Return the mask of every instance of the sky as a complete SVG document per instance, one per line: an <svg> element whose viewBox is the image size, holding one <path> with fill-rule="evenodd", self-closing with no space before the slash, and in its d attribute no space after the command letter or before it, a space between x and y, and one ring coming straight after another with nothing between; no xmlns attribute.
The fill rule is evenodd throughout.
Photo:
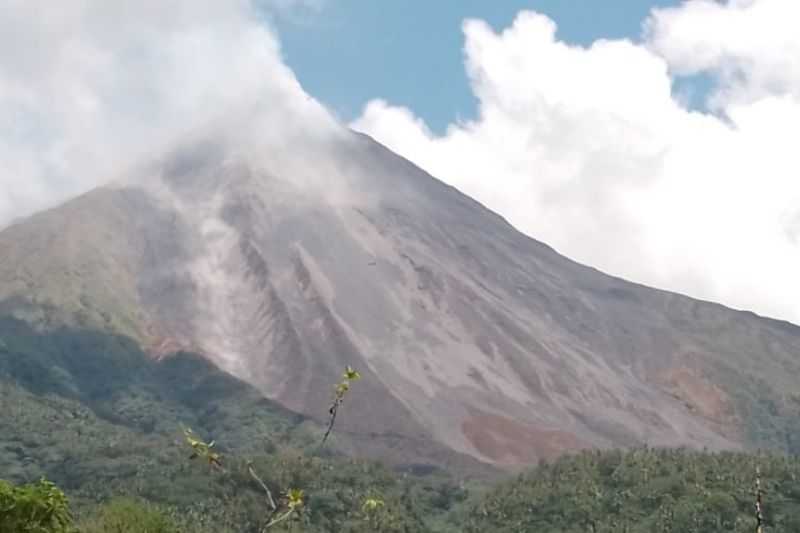
<svg viewBox="0 0 800 533"><path fill-rule="evenodd" d="M795 0L691 0L687 2L536 2L307 0L173 0L166 11L163 2L0 0L0 226L104 183L197 130L212 126L240 132L244 117L258 116L260 128L250 130L274 143L300 132L334 128L336 121L367 134L509 219L517 228L574 259L628 279L800 323L800 154L793 139L800 138L800 34L793 25L800 17L800 3Z"/></svg>
<svg viewBox="0 0 800 533"><path fill-rule="evenodd" d="M379 97L414 109L432 130L440 134L451 121L474 118L477 103L463 66L464 36L460 25L465 18L480 18L498 30L510 25L519 11L526 9L544 13L558 22L558 37L569 42L586 45L599 38L639 37L642 22L652 8L677 4L675 0L631 0L607 2L590 2L555 0L439 0L432 2L411 1L329 0L299 6L293 11L267 15L280 35L284 57L305 89L331 109L341 120L348 121L356 117L366 102Z"/></svg>

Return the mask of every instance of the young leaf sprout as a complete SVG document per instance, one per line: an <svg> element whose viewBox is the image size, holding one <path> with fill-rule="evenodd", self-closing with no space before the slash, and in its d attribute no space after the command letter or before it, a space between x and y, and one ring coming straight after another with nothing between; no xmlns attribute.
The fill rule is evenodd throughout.
<svg viewBox="0 0 800 533"><path fill-rule="evenodd" d="M192 449L192 453L189 457L189 459L201 458L208 462L212 466L216 468L222 468L221 455L211 450L215 445L215 441L212 440L209 444L196 437L191 428L185 428L184 431L185 438Z"/></svg>
<svg viewBox="0 0 800 533"><path fill-rule="evenodd" d="M349 392L351 383L360 379L361 377L360 373L348 365L345 370L342 376L342 381L335 386L333 400L329 410L330 417L328 426L322 440L321 446L324 445L332 431L334 426L338 410L344 399L345 395Z"/></svg>

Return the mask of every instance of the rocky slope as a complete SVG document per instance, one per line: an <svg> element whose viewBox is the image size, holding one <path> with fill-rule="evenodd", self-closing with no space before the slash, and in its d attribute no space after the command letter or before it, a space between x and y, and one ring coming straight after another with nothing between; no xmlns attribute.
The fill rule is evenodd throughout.
<svg viewBox="0 0 800 533"><path fill-rule="evenodd" d="M444 449L500 465L522 465L580 448L643 444L727 448L762 445L791 447L800 356L800 327L623 281L566 259L547 246L521 234L495 214L366 137L352 134L334 140L314 141L286 152L246 155L220 141L193 142L107 186L0 231L0 314L14 316L44 332L63 325L97 329L133 338L157 359L181 350L195 352L292 410L324 421L333 383L347 363L364 374L341 419L341 430L383 450L411 450L423 460L441 463Z"/></svg>

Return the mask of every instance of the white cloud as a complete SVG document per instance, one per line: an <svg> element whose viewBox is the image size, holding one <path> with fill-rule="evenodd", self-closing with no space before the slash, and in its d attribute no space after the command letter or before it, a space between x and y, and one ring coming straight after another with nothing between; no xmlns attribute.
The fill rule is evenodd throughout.
<svg viewBox="0 0 800 533"><path fill-rule="evenodd" d="M451 125L445 136L435 136L412 112L376 99L354 125L506 216L523 231L552 244L566 254L618 275L800 322L800 183L800 153L793 145L800 131L800 40L791 23L800 17L800 3L793 0L731 0L727 3L696 0L673 9L656 11L647 23L644 42L599 41L587 49L556 41L553 21L533 13L521 13L512 27L498 35L479 20L465 22L467 69L481 106L477 121ZM278 40L265 23L264 10L288 16L319 11L322 0L177 0L166 5L158 0L133 2L5 0L0 21L0 224L56 203L125 172L128 167L163 150L171 142L223 116L231 132L260 141L290 143L293 123L305 131L333 123L328 113L305 93L281 58ZM671 96L672 76L710 72L719 82L711 103L716 115L689 112ZM257 124L248 121L254 101L265 119Z"/></svg>
<svg viewBox="0 0 800 533"><path fill-rule="evenodd" d="M800 16L800 3L789 0L730 0L725 4L709 0L695 0L677 8L658 10L645 26L645 33L649 46L668 61L671 70L678 74L711 73L719 77L721 82L712 100L713 107L723 108L733 103L751 103L761 98L786 93L800 98L800 43L796 22Z"/></svg>
<svg viewBox="0 0 800 533"><path fill-rule="evenodd" d="M800 37L790 22L798 20L800 3L790 0L732 0L725 4L697 0L672 9L654 11L647 23L643 42L601 40L586 48L557 41L553 21L532 12L521 12L511 27L499 34L478 20L464 22L466 67L480 107L477 120L450 125L445 136L435 136L413 112L375 99L351 126L370 135L503 215L524 232L551 244L570 257L630 279L800 323L800 151L794 146L800 135ZM719 81L713 96L714 114L689 111L671 95L675 75L710 73Z"/></svg>
<svg viewBox="0 0 800 533"><path fill-rule="evenodd" d="M264 10L276 9L284 12L316 6L320 0L262 0L257 7L246 0L197 0L114 2L87 0L48 2L41 0L5 0L0 17L0 227L13 218L47 207L125 172L128 166L158 154L170 143L217 120L225 120L230 129L247 137L247 128L254 128L251 105L259 105L264 127L251 137L266 142L284 137L293 123L304 122L319 127L332 121L324 109L304 93L290 70L282 62L278 40L264 22Z"/></svg>

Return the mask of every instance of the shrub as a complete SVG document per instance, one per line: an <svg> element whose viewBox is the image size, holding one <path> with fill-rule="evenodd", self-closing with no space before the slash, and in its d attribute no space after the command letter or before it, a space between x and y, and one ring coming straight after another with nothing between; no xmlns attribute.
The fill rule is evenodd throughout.
<svg viewBox="0 0 800 533"><path fill-rule="evenodd" d="M179 533L179 528L167 514L148 504L144 504L132 499L125 498L113 500L101 506L96 510L84 521L80 525L80 533Z"/></svg>
<svg viewBox="0 0 800 533"><path fill-rule="evenodd" d="M0 533L72 533L74 530L67 497L52 483L43 479L36 483L19 486L15 486L0 479Z"/></svg>

